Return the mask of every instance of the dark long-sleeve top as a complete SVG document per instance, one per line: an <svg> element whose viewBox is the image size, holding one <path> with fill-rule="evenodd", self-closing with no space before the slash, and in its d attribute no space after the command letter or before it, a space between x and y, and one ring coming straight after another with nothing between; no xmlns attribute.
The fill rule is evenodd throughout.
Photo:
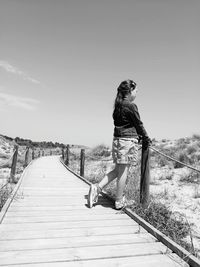
<svg viewBox="0 0 200 267"><path fill-rule="evenodd" d="M114 137L121 137L136 138L138 139L140 135L143 139L149 139L148 135L146 131L140 118L139 112L137 107L135 103L131 103L127 100L123 100L120 111L116 111L118 110L116 108L113 113L114 126Z"/></svg>

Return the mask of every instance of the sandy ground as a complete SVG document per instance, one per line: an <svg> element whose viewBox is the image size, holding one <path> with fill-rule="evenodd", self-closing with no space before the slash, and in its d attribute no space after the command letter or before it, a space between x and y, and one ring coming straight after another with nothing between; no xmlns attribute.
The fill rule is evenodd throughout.
<svg viewBox="0 0 200 267"><path fill-rule="evenodd" d="M187 168L183 168L170 170L167 168L160 168L151 170L151 176L150 193L157 197L164 204L168 207L174 212L178 212L182 214L191 226L191 229L194 246L200 256L200 183L193 183L182 181L181 177L187 177L189 172ZM189 242L192 242L189 236L185 239ZM166 176L169 179L165 179Z"/></svg>

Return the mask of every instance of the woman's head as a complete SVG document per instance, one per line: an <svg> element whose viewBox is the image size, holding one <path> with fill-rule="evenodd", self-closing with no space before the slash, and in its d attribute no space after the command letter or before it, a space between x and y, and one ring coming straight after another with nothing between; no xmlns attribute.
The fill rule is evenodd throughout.
<svg viewBox="0 0 200 267"><path fill-rule="evenodd" d="M136 83L132 80L126 80L122 82L121 82L117 90L125 95L129 93L131 93L131 91L133 91L136 87Z"/></svg>
<svg viewBox="0 0 200 267"><path fill-rule="evenodd" d="M117 95L115 101L115 108L119 107L124 99L126 99L131 102L133 102L136 96L137 91L136 87L136 83L132 80L126 80L122 82L121 82L118 88L117 89Z"/></svg>

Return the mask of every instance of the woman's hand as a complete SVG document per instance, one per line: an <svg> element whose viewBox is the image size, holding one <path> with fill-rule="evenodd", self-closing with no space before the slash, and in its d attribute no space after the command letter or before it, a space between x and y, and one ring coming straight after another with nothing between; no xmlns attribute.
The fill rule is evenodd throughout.
<svg viewBox="0 0 200 267"><path fill-rule="evenodd" d="M149 147L152 143L152 140L148 137L143 137L142 140L142 145L145 149Z"/></svg>

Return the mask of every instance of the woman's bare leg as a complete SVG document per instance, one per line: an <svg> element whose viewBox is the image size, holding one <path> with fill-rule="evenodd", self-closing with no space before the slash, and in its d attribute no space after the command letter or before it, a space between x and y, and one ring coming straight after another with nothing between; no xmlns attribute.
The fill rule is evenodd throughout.
<svg viewBox="0 0 200 267"><path fill-rule="evenodd" d="M118 172L117 185L117 189L116 200L119 200L123 198L123 194L125 189L127 177L128 171L128 165L126 164L118 164Z"/></svg>
<svg viewBox="0 0 200 267"><path fill-rule="evenodd" d="M118 165L116 164L114 169L105 175L105 177L101 180L99 184L98 184L101 189L102 189L116 178L118 177Z"/></svg>

